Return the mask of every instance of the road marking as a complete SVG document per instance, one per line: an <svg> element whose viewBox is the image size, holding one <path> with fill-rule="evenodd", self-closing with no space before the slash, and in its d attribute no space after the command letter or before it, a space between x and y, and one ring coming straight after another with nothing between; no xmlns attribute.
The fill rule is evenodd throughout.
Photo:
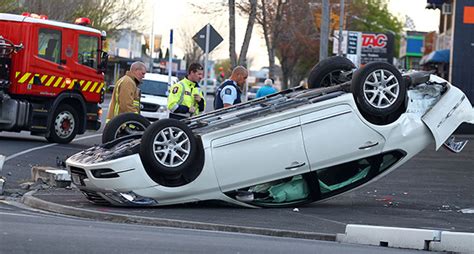
<svg viewBox="0 0 474 254"><path fill-rule="evenodd" d="M58 145L57 143L53 144L50 144L42 146L29 149L26 150L15 154L9 155L11 156L6 157L5 162L12 159L25 154L31 152L45 148L47 148ZM74 141L79 141L91 138L97 137L103 135L101 134L95 134L93 135L87 136L75 139Z"/></svg>
<svg viewBox="0 0 474 254"><path fill-rule="evenodd" d="M0 215L10 215L14 216L27 217L40 217L40 216L25 214L16 213L4 212L0 212Z"/></svg>

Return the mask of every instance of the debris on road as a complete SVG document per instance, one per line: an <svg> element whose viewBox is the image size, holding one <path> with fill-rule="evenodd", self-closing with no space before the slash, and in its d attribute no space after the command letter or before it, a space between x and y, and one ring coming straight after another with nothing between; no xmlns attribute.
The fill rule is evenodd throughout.
<svg viewBox="0 0 474 254"><path fill-rule="evenodd" d="M67 170L57 169L58 168L39 166L34 166L36 167L32 167L31 171L32 179L34 182L38 182L38 180L42 181L48 185L54 187L64 188L65 187L70 185L71 183L71 178Z"/></svg>

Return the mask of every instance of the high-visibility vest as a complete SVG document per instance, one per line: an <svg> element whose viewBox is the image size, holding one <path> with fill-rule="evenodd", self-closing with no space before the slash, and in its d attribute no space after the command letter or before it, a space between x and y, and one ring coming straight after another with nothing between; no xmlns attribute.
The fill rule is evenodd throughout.
<svg viewBox="0 0 474 254"><path fill-rule="evenodd" d="M194 95L197 94L204 98L203 92L200 89L195 83L185 78L179 82L171 86L169 91L168 102L168 108L172 114L180 115L185 117L189 117L193 115L197 115L200 113L198 105L194 99ZM178 113L174 111L181 105L183 105L189 108L194 106L195 110L194 114L188 113ZM205 99L204 101L204 107L206 104Z"/></svg>

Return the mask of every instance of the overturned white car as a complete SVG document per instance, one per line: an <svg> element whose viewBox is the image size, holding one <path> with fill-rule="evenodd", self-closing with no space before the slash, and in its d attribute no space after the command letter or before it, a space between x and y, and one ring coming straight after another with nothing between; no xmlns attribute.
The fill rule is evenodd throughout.
<svg viewBox="0 0 474 254"><path fill-rule="evenodd" d="M139 126L146 127L144 133L120 137L112 135L104 141L119 138L73 155L66 162L74 183L88 199L96 203L127 206L134 205L166 205L206 200L219 200L246 207L268 207L291 206L323 200L356 188L380 178L401 165L432 143L436 149L444 144L453 151L459 152L467 141L456 142L449 137L462 122L474 123L474 111L466 96L458 89L439 77L423 72L401 73L391 65L384 63L371 63L353 73L351 63L341 58L331 58L318 64L312 71L309 78L309 86L313 89L294 88L262 98L180 121L172 119L163 119L151 124L124 117L114 125L117 131L128 120L132 121L136 132Z"/></svg>

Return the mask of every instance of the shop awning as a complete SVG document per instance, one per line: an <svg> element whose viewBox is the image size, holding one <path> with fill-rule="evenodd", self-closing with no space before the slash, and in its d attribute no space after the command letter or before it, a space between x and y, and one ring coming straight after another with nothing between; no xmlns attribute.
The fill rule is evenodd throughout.
<svg viewBox="0 0 474 254"><path fill-rule="evenodd" d="M421 66L422 65L433 63L449 63L450 54L450 50L448 49L444 49L442 50L433 51L427 55L423 56L420 62Z"/></svg>

